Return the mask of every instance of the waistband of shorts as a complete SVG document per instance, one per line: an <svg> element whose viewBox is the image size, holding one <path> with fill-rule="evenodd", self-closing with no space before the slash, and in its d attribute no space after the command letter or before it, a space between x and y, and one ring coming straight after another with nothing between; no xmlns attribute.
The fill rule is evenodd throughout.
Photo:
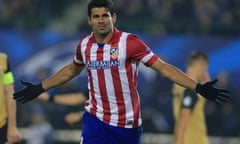
<svg viewBox="0 0 240 144"><path fill-rule="evenodd" d="M91 113L86 111L85 111L83 115L83 120L85 116L86 117L90 118L94 120L98 123L99 123L108 127L118 128L118 129L133 130L142 130L142 126L140 126L136 128L125 128L121 127L113 126L109 124L105 123L102 121L97 117Z"/></svg>

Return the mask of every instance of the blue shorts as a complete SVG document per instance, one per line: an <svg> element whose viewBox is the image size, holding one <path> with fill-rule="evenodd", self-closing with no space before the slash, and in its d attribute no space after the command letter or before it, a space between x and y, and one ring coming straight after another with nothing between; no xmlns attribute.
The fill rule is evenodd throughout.
<svg viewBox="0 0 240 144"><path fill-rule="evenodd" d="M83 122L82 135L81 144L140 144L140 140L142 131L142 128L141 127L137 128L121 128L112 126L105 123L101 121L95 116L87 112L85 112L83 116Z"/></svg>

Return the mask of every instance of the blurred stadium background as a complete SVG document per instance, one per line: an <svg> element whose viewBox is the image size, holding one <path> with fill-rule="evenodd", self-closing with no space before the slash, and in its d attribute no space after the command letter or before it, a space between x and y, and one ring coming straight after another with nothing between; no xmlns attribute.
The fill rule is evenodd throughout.
<svg viewBox="0 0 240 144"><path fill-rule="evenodd" d="M219 87L230 88L232 97L230 104L227 104L220 108L210 101L206 105L206 118L208 130L212 144L235 144L239 143L240 129L240 60L240 0L116 0L117 12L118 19L117 26L119 29L137 34L152 48L155 53L168 62L178 67L184 71L187 57L192 51L200 50L206 52L210 58L210 74L212 78L219 78ZM90 32L91 30L86 21L86 6L89 0L0 0L0 51L6 52L10 57L11 66L14 72L16 81L15 84L16 89L21 89L20 80L23 79L38 82L49 76L58 70L65 64L71 62L73 57L78 40L84 35ZM143 123L143 144L170 144L172 141L172 137L174 122L172 114L172 95L170 94L172 83L158 75L153 70L140 69L139 78L139 89L141 100ZM31 123L31 118L34 112L46 116L46 123L52 125L54 144L77 144L80 138L81 122L71 125L67 124L64 119L65 115L70 112L83 110L83 105L70 107L51 103L41 102L37 100L24 105L20 104L17 105L18 126L22 128L22 134L26 137ZM85 92L87 89L87 81L86 74L84 73L65 85L51 91L52 94L56 93Z"/></svg>

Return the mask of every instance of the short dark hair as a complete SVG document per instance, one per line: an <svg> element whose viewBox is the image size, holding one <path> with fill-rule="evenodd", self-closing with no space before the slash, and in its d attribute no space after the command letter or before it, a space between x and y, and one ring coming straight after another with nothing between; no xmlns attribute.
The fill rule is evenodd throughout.
<svg viewBox="0 0 240 144"><path fill-rule="evenodd" d="M192 52L189 57L188 60L187 65L189 66L194 65L192 64L199 60L203 60L207 62L208 64L209 62L208 56L203 52L199 51L195 52Z"/></svg>
<svg viewBox="0 0 240 144"><path fill-rule="evenodd" d="M111 14L115 13L115 9L114 2L111 0L91 0L88 5L88 14L89 18L91 16L91 12L92 8L96 8L103 7L107 8Z"/></svg>

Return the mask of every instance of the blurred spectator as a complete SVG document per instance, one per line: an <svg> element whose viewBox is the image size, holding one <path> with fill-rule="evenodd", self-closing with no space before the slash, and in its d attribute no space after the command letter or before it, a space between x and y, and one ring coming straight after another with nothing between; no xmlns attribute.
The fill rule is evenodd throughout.
<svg viewBox="0 0 240 144"><path fill-rule="evenodd" d="M232 99L231 100L231 104L226 104L226 105L223 109L223 118L222 116L223 124L223 128L222 135L227 136L237 136L239 133L240 126L239 119L240 118L238 112L239 114L239 104L236 102L240 102L239 98L236 91L234 87L232 86L231 85L229 81L229 76L228 72L224 71L221 71L218 75L218 86L223 88L227 88L231 90Z"/></svg>
<svg viewBox="0 0 240 144"><path fill-rule="evenodd" d="M26 143L29 144L52 144L53 142L52 132L52 128L50 124L47 121L45 117L45 113L41 106L37 106L35 107L34 107L32 112L31 115L31 125L29 127L29 131L26 139Z"/></svg>
<svg viewBox="0 0 240 144"><path fill-rule="evenodd" d="M239 103L240 101L238 96L236 95L238 94L236 90L233 86L230 85L229 79L229 75L227 71L220 71L217 77L218 79L218 84L217 82L218 87L223 88L229 89L231 92L231 103L228 103L224 105L222 110L217 110L217 105L214 104L210 102L207 103L206 111L207 115L207 121L210 135L232 136L236 136L239 135L240 126L239 119L240 121L239 110L240 108Z"/></svg>
<svg viewBox="0 0 240 144"><path fill-rule="evenodd" d="M82 112L73 112L69 113L65 116L65 120L69 125L73 125L76 124L76 123L81 121L82 119L82 118L84 111L80 111Z"/></svg>
<svg viewBox="0 0 240 144"><path fill-rule="evenodd" d="M213 1L215 0L194 0L195 8L196 17L197 21L198 21L203 24L210 24L214 21L214 17L216 16L218 9L218 8L215 2Z"/></svg>

